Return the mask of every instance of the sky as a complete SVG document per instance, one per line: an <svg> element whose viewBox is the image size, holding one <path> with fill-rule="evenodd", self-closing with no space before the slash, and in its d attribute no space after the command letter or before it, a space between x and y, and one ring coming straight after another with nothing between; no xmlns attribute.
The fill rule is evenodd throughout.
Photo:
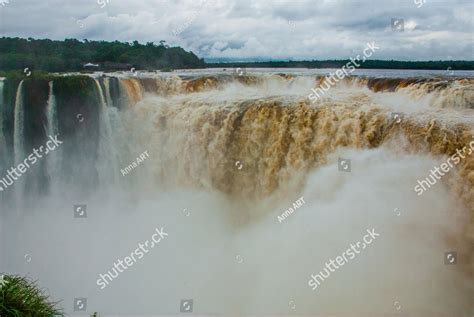
<svg viewBox="0 0 474 317"><path fill-rule="evenodd" d="M0 36L60 39L66 38L151 42L165 41L169 46L180 46L209 61L218 60L305 60L344 59L360 55L368 42L375 42L380 49L373 54L372 59L421 60L474 60L474 1L470 0L261 0L23 0L0 0Z"/></svg>

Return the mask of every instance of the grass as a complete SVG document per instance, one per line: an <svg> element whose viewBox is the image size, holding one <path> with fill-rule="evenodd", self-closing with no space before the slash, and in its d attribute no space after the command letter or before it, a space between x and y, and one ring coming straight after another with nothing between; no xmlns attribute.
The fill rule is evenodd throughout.
<svg viewBox="0 0 474 317"><path fill-rule="evenodd" d="M44 290L40 289L36 282L24 277L12 275L3 275L3 286L0 284L0 316L17 317L42 317L65 316L58 307L57 309L57 302L53 302L48 295L45 294ZM0 273L0 282L2 276Z"/></svg>

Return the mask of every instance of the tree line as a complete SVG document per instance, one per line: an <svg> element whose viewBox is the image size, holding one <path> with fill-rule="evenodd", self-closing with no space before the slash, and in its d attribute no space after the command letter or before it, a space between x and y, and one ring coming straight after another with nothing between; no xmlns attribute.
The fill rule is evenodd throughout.
<svg viewBox="0 0 474 317"><path fill-rule="evenodd" d="M330 60L245 62L233 63L206 63L192 52L188 52L180 47L169 47L164 40L156 44L150 41L143 45L137 41L130 42L106 41L96 41L69 39L61 41L45 39L19 38L1 37L0 42L0 71L24 70L26 68L37 71L54 72L80 71L86 69L84 65L88 63L99 65L99 67L93 66L87 69L92 70L106 69L111 70L124 69L128 67L143 70L159 70L214 67L232 68L251 68L255 67L270 68L339 68L348 63L350 60ZM359 66L365 69L424 69L447 70L474 70L474 61L406 61L384 60L367 60Z"/></svg>
<svg viewBox="0 0 474 317"><path fill-rule="evenodd" d="M150 70L173 68L200 68L205 67L204 60L197 57L194 53L186 51L179 47L169 47L164 41L160 41L158 45L152 42L141 44L137 41L131 43L115 41L111 42L70 39L59 41L44 39L29 39L2 37L0 41L0 70L6 71L26 69L51 72L79 71L84 69L84 63L99 64L100 69L106 65L110 68L117 68L127 64L137 69Z"/></svg>
<svg viewBox="0 0 474 317"><path fill-rule="evenodd" d="M474 61L407 61L385 60L367 60L363 63L360 63L360 67L356 68L367 69L404 69L447 70L474 70ZM208 63L206 67L221 68L221 67L228 68L340 68L351 60L324 60L320 61L316 60L311 61L275 61L259 62L217 63Z"/></svg>

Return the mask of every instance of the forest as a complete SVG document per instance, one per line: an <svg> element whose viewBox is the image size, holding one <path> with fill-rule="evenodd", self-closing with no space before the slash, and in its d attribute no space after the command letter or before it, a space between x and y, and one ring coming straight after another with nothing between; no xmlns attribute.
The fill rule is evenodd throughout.
<svg viewBox="0 0 474 317"><path fill-rule="evenodd" d="M384 60L370 60L370 59L360 64L360 69L410 69L443 70L474 70L474 61L406 61ZM208 63L206 67L250 68L339 68L351 61L348 59L346 60L323 60L301 61L276 61L254 62L240 62L234 63L230 62L222 63Z"/></svg>
<svg viewBox="0 0 474 317"><path fill-rule="evenodd" d="M203 58L199 58L193 52L189 52L180 47L171 47L161 40L158 45L151 41L144 44L138 42L98 41L67 39L61 41L45 39L29 39L2 37L0 41L0 71L24 71L27 67L29 71L58 72L105 70L128 70L132 68L139 70L162 70L223 67L221 68L250 68L254 67L265 68L339 68L350 61L348 60L278 61L206 63ZM447 70L474 70L474 61L406 61L384 60L367 60L359 66L365 69L424 69ZM92 66L84 67L87 63Z"/></svg>
<svg viewBox="0 0 474 317"><path fill-rule="evenodd" d="M130 43L115 41L111 42L68 39L57 41L46 39L26 39L2 37L0 41L0 70L6 71L27 69L36 71L55 72L78 71L84 70L84 65L88 63L98 65L97 70L107 69L112 70L122 69L128 66L143 70L155 70L185 68L201 68L205 66L203 59L199 59L194 53L186 51L179 47L169 47L164 41L160 41L158 45L152 42L141 44L137 41Z"/></svg>

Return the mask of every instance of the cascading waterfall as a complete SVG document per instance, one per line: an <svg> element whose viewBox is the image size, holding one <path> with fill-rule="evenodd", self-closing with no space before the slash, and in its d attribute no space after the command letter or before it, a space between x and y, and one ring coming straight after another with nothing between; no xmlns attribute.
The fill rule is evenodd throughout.
<svg viewBox="0 0 474 317"><path fill-rule="evenodd" d="M23 161L25 157L24 134L24 120L25 116L24 107L24 96L23 91L24 81L22 80L18 86L16 95L15 99L14 118L14 132L13 136L14 150L14 162L16 166ZM25 179L24 177L20 177L19 179L15 180L14 191L14 195L17 207L18 206L22 205L23 197L24 197Z"/></svg>
<svg viewBox="0 0 474 317"><path fill-rule="evenodd" d="M56 99L54 93L54 84L52 80L48 84L49 88L49 92L46 111L47 111L47 136L54 136L58 135L58 123L57 104ZM52 185L56 185L58 180L60 176L61 156L62 150L60 147L54 151L54 152L47 156L47 168L50 180Z"/></svg>
<svg viewBox="0 0 474 317"><path fill-rule="evenodd" d="M99 157L97 164L97 168L99 175L100 184L110 184L110 182L117 185L120 170L119 165L119 154L117 151L116 145L114 141L114 132L112 129L111 121L109 111L113 111L106 101L106 97L111 104L110 93L107 98L98 80L94 79L99 97L100 117L100 123L99 127L100 131L98 155ZM109 87L108 79L104 79L104 84L107 91Z"/></svg>
<svg viewBox="0 0 474 317"><path fill-rule="evenodd" d="M47 129L48 135L56 135L58 131L57 111L56 106L56 100L54 95L53 80L48 83L49 87L49 92L47 104L47 117L48 127Z"/></svg>
<svg viewBox="0 0 474 317"><path fill-rule="evenodd" d="M406 292L402 302L413 311L432 315L459 316L469 305L473 277L474 201L474 155L467 156L423 196L417 197L412 188L441 160L472 142L473 120L459 114L471 114L473 80L436 80L385 78L348 78L333 87L315 104L308 100L308 94L323 78L275 75L251 76L215 76L211 75L120 79L116 89L112 78L80 78L87 91L72 90L60 94L60 77L49 84L46 113L48 134L64 133L64 143L53 155L61 153L64 166L71 163L85 178L75 177L61 189L61 196L33 197L39 207L20 220L22 231L14 225L6 226L6 236L22 242L7 250L6 268L22 268L24 253L41 249L35 274L48 281L59 293L67 291L57 276L73 276L67 283L88 291L112 260L128 251L121 244L111 242L113 238L141 241L144 227L163 223L173 233L173 243L161 245L140 264L142 269L125 272L121 278L131 290L143 286L143 292L127 294L144 305L146 313L161 308L170 311L189 288L175 285L188 283L201 290L199 301L203 311L254 313L286 298L294 300L309 315L324 307L321 315L341 306L332 299L343 297L347 316L365 312L375 303L384 315L392 313L393 296ZM315 292L308 290L306 279L368 226L383 225L381 238L346 269L340 270ZM123 288L114 282L95 299L103 311L126 309L129 303L117 303L117 294L123 295ZM15 107L15 157L17 161L23 118L18 112L23 108L22 95L26 86L19 85ZM71 221L71 204L88 204L88 222ZM280 223L276 218L303 195L307 204ZM150 154L145 162L123 177L120 171L145 150ZM443 266L443 252L455 249L460 260L457 266ZM89 267L80 275L68 275L70 268L77 265L79 254ZM338 171L338 157L352 159L352 173ZM166 299L156 304L157 282L141 283L149 277L159 280ZM194 256L214 261L195 261L197 276L188 273L187 261ZM403 121L397 122L391 115L395 111L404 113ZM75 122L76 109L84 114L84 122ZM349 285L357 285L361 297L355 298ZM90 193L84 184L96 184L100 185ZM425 262L412 256L426 251ZM403 211L400 217L394 216L392 210L396 207ZM245 262L235 264L235 254L241 255ZM51 232L62 241L49 241ZM185 251L176 253L176 244ZM454 90L456 98L447 98ZM372 298L369 304L360 298Z"/></svg>
<svg viewBox="0 0 474 317"><path fill-rule="evenodd" d="M110 126L110 137L112 141L110 145L111 149L111 155L114 155L114 168L122 168L118 164L122 164L129 165L126 161L120 159L120 153L123 157L124 154L130 153L130 149L126 141L127 138L123 124L122 118L119 112L119 110L123 101L123 94L121 86L120 81L118 87L119 89L118 100L115 100L117 106L111 106L115 103L111 96L111 89L110 85L111 83L109 78L104 79L104 91L106 99L107 109L106 107L107 113L107 125Z"/></svg>
<svg viewBox="0 0 474 317"><path fill-rule="evenodd" d="M105 100L107 107L108 108L112 106L113 104L113 103L110 92L110 80L109 78L105 78L103 82L104 88L103 92L105 96Z"/></svg>
<svg viewBox="0 0 474 317"><path fill-rule="evenodd" d="M126 108L127 104L127 99L128 99L127 95L126 88L120 79L117 79L118 83L118 107L119 109L123 109Z"/></svg>
<svg viewBox="0 0 474 317"><path fill-rule="evenodd" d="M130 104L134 104L138 102L142 99L143 95L143 89L140 83L140 81L135 78L130 78L132 79L122 79L121 82L122 83L124 87Z"/></svg>
<svg viewBox="0 0 474 317"><path fill-rule="evenodd" d="M6 169L7 168L6 164L7 152L6 145L6 141L4 135L3 127L4 115L4 81L0 79L0 170L2 171Z"/></svg>
<svg viewBox="0 0 474 317"><path fill-rule="evenodd" d="M0 172L3 173L7 169L6 162L6 142L4 136L3 126L4 106L4 80L0 78ZM3 224L4 223L0 222L0 236L4 235L3 234ZM0 255L3 254L3 246L0 242ZM0 256L0 266L3 267L3 260ZM0 196L3 191L3 186L0 190Z"/></svg>
<svg viewBox="0 0 474 317"><path fill-rule="evenodd" d="M24 154L24 108L23 91L23 87L24 81L22 80L19 84L16 95L14 113L14 160L15 164L19 164L23 160Z"/></svg>
<svg viewBox="0 0 474 317"><path fill-rule="evenodd" d="M462 102L446 99L450 112L439 112L437 102L422 106L408 94L394 92L410 84L409 80L370 80L373 89L352 87L332 87L325 99L313 104L306 98L312 86L301 88L302 84L286 85L284 80L278 78L261 89L252 84L246 86L231 81L226 87L209 88L196 79L182 85L191 91L163 97L145 96L143 100L129 109L132 120L125 125L141 137L133 142L148 148L152 157L152 166L150 173L164 188L204 188L209 191L216 190L236 199L260 201L268 197L286 197L288 192L297 192L304 187L311 172L330 164L329 157L339 149L348 148L365 150L383 146L402 153L418 152L424 155L437 157L450 156L472 143L473 120L460 118L458 111L461 103L467 112L472 102L466 90ZM461 161L457 171L446 175L443 180L455 196L461 198L469 213L474 213L474 180L473 176L474 156L470 155ZM456 247L463 256L469 256L465 242L473 240L474 222L469 219L459 235L464 242ZM427 97L440 96L439 91L450 90L457 85L453 82L448 85L428 81L423 88ZM397 106L407 112L403 120L399 123L391 117ZM462 89L467 90L474 84L473 80L465 82ZM398 145L394 148L393 143L399 141Z"/></svg>

